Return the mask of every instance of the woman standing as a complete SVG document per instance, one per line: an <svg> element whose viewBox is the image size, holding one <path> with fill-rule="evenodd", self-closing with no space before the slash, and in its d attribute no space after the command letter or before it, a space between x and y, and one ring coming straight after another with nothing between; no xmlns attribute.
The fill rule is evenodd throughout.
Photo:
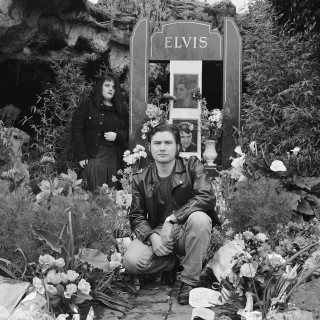
<svg viewBox="0 0 320 320"><path fill-rule="evenodd" d="M83 171L83 177L86 181L88 190L95 191L105 183L110 187L115 186L115 184L112 180L112 176L116 176L116 172L122 167L122 156L124 149L124 144L128 138L127 124L125 123L126 115L121 97L119 83L116 77L111 73L105 73L97 82L95 90L92 99L84 99L74 113L71 127L73 144L76 157Z"/></svg>

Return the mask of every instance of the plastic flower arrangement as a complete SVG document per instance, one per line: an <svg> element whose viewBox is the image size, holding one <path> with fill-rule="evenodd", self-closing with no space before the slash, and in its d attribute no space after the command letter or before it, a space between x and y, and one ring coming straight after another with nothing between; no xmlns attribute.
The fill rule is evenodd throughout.
<svg viewBox="0 0 320 320"><path fill-rule="evenodd" d="M169 115L169 109L170 101L177 99L168 93L162 93L162 89L160 85L157 85L154 91L154 94L149 97L149 104L147 104L146 114L147 116L144 121L143 126L141 130L142 134L142 139L146 139L148 134L152 128L156 126L161 123L168 123Z"/></svg>

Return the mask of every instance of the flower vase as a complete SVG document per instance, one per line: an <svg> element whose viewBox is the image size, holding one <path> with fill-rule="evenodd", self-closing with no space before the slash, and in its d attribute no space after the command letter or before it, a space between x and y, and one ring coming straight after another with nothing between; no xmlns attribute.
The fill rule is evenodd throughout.
<svg viewBox="0 0 320 320"><path fill-rule="evenodd" d="M205 150L203 154L203 158L205 159L207 167L208 166L216 166L216 164L214 162L218 155L216 151L216 146L215 148L216 142L215 140L206 140L205 143Z"/></svg>

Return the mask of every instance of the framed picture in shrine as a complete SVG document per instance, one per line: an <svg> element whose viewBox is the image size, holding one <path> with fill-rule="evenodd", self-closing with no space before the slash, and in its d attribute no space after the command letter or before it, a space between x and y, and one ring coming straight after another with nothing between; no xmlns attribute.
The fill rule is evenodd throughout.
<svg viewBox="0 0 320 320"><path fill-rule="evenodd" d="M172 119L172 123L178 127L180 136L180 141L179 152L180 156L188 158L192 155L196 155L200 160L201 154L201 140L199 126L199 119L182 118L176 119Z"/></svg>
<svg viewBox="0 0 320 320"><path fill-rule="evenodd" d="M194 109L198 108L197 100L192 99L192 90L199 87L199 83L198 74L174 74L173 77L174 82L173 85L174 90L173 93L176 98L173 104L173 109L181 108L190 109Z"/></svg>

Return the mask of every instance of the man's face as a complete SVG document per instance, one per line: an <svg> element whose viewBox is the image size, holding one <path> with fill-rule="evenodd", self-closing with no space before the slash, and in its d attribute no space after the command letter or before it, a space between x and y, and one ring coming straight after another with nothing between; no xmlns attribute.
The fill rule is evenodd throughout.
<svg viewBox="0 0 320 320"><path fill-rule="evenodd" d="M184 131L180 131L180 134L181 144L183 148L187 148L191 143L192 139L192 133L187 133Z"/></svg>
<svg viewBox="0 0 320 320"><path fill-rule="evenodd" d="M177 150L177 145L174 138L173 133L166 131L163 132L158 132L152 137L151 142L151 153L156 163L159 163L164 164L169 163L175 160L175 158Z"/></svg>
<svg viewBox="0 0 320 320"><path fill-rule="evenodd" d="M185 99L188 93L188 91L184 84L177 84L177 99L181 100Z"/></svg>

